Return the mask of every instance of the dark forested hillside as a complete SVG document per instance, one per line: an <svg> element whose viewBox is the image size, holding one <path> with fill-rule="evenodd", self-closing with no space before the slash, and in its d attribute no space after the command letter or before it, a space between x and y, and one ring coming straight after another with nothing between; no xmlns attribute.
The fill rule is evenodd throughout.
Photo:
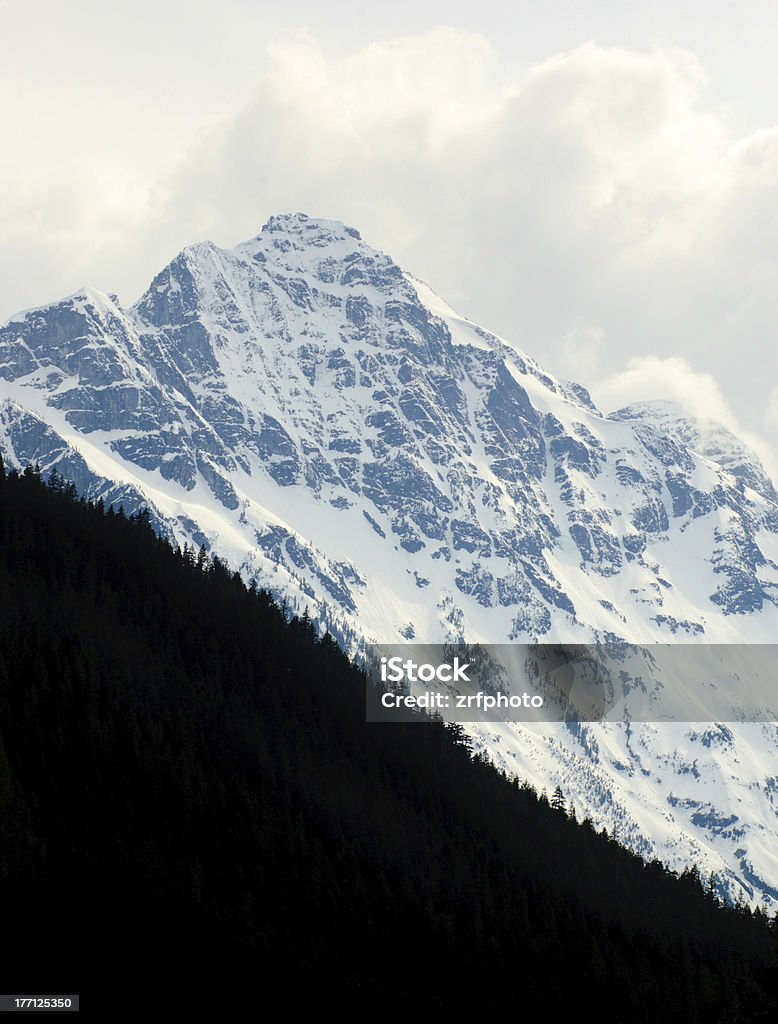
<svg viewBox="0 0 778 1024"><path fill-rule="evenodd" d="M168 1019L259 1020L280 996L282 1008L456 1013L456 1019L508 1010L528 1021L572 1020L588 1008L602 1022L771 1020L774 973L771 930L762 915L720 906L692 872L679 878L641 860L471 756L460 734L439 724L367 724L364 679L329 638L319 639L305 619L288 621L272 602L204 554L174 551L140 518L131 520L80 500L57 479L47 485L30 469L23 476L0 474L0 988L5 992L79 992L95 1020L146 1019L154 1004Z"/></svg>

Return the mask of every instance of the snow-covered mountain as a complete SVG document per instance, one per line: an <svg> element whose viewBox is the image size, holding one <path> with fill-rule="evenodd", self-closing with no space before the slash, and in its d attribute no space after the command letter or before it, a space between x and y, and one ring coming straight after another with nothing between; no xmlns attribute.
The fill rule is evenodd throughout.
<svg viewBox="0 0 778 1024"><path fill-rule="evenodd" d="M149 504L158 528L179 543L204 544L297 609L305 608L350 646L360 639L446 641L771 643L778 632L778 494L756 457L724 428L696 424L665 403L643 403L604 418L581 385L556 380L518 348L458 315L427 287L340 223L296 215L271 218L258 236L228 251L206 242L184 248L131 309L92 289L14 317L0 329L0 448L7 463L55 468L85 493L133 510ZM544 787L560 786L577 809L633 848L677 866L695 863L732 896L778 903L778 729L763 725L480 725L472 733L499 763Z"/></svg>

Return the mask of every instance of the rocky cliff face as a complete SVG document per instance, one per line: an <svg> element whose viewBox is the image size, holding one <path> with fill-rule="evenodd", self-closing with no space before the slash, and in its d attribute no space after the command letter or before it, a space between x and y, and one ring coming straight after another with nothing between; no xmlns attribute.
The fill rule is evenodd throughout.
<svg viewBox="0 0 778 1024"><path fill-rule="evenodd" d="M133 510L147 503L158 529L179 543L205 544L300 611L305 607L350 646L362 640L603 641L772 642L778 625L778 495L758 459L722 427L697 424L664 403L641 404L603 418L583 386L556 380L516 347L463 318L349 227L299 215L272 218L257 237L229 251L206 242L183 249L130 311L93 289L15 317L0 329L0 447L7 462L56 467L84 492ZM717 873L721 888L753 898L778 898L778 871L769 851L777 836L774 726L590 726L533 728L513 726L474 729L474 739L508 767L547 787L559 783L577 808L644 853Z"/></svg>

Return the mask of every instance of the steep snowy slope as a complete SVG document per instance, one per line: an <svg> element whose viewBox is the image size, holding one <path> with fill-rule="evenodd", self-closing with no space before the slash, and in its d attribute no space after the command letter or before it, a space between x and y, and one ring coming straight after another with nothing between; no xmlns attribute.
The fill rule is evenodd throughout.
<svg viewBox="0 0 778 1024"><path fill-rule="evenodd" d="M161 272L131 311L93 289L15 317L0 330L0 443L6 461L56 467L90 494L133 508L150 502L158 527L179 542L204 543L300 610L305 606L349 645L364 640L600 642L618 638L639 642L770 643L778 626L778 497L759 461L729 434L704 445L693 423L666 409L636 406L605 419L580 385L557 381L520 350L459 316L426 287L342 224L298 215L272 218L257 237L229 251L204 243L188 247ZM778 736L774 726L510 726L473 728L494 757L540 785L561 786L578 809L642 852L716 873L723 889L755 899L778 899L778 866L775 861Z"/></svg>

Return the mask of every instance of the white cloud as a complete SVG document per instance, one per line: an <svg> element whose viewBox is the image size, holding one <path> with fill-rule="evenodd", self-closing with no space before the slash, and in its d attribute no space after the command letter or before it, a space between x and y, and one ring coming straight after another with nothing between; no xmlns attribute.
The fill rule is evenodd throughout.
<svg viewBox="0 0 778 1024"><path fill-rule="evenodd" d="M770 398L766 419L768 427L774 430L778 431L778 386L773 388Z"/></svg>
<svg viewBox="0 0 778 1024"><path fill-rule="evenodd" d="M677 402L695 418L716 420L731 429L735 422L734 416L718 384L710 374L695 371L685 359L678 357L663 359L653 356L630 359L625 369L605 379L597 388L597 395L602 407L608 411L639 401L654 398Z"/></svg>
<svg viewBox="0 0 778 1024"><path fill-rule="evenodd" d="M488 69L494 55L488 42L481 36L440 26L424 35L371 44L355 54L337 61L328 61L309 32L270 47L268 67L259 103L288 112L290 126L309 152L315 151L326 162L343 162L343 153L323 139L330 138L371 160L401 155L414 161L443 152L451 144L464 137L500 108L500 92L488 80Z"/></svg>
<svg viewBox="0 0 778 1024"><path fill-rule="evenodd" d="M143 263L143 275L148 274L147 255L141 248L122 250L129 238L137 238L138 227L148 223L152 207L152 189L142 178L109 164L64 168L55 174L45 168L32 170L31 176L23 180L0 178L0 259L5 316L24 306L37 305L57 299L85 284L94 284L107 290L115 290L111 280L111 272L121 260L123 250L129 265Z"/></svg>
<svg viewBox="0 0 778 1024"><path fill-rule="evenodd" d="M706 420L723 425L755 452L772 478L778 481L778 463L774 447L760 435L743 427L715 379L708 373L695 371L686 360L678 357L663 359L651 356L630 359L626 368L602 381L592 392L600 407L609 412L633 403L646 400L663 399L677 403L690 416L700 421L701 433L705 433ZM778 414L778 387L773 392L774 413Z"/></svg>
<svg viewBox="0 0 778 1024"><path fill-rule="evenodd" d="M601 358L604 349L605 339L604 331L599 327L577 325L565 335L562 341L562 349L565 365L570 368L568 372L575 381L592 381L599 373Z"/></svg>

